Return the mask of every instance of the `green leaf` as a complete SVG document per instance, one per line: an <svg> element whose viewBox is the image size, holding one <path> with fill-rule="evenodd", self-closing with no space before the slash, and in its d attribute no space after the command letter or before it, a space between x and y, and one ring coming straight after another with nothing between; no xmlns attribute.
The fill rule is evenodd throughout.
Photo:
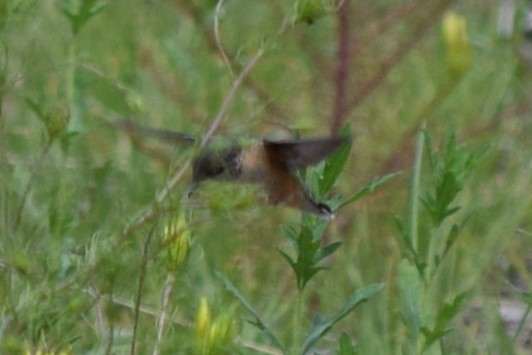
<svg viewBox="0 0 532 355"><path fill-rule="evenodd" d="M381 185L395 177L401 174L403 172L396 172L384 176L378 177L374 179L368 183L363 187L355 194L342 203L338 208L341 208L371 193Z"/></svg>
<svg viewBox="0 0 532 355"><path fill-rule="evenodd" d="M42 123L46 125L46 115L43 109L38 103L33 100L29 98L26 98L25 101L26 103L30 109Z"/></svg>
<svg viewBox="0 0 532 355"><path fill-rule="evenodd" d="M436 324L432 330L425 328L422 330L425 337L425 340L423 348L426 350L435 342L440 339L452 330L449 326L454 317L460 312L471 295L471 291L464 291L456 296L450 303L445 303L442 308L438 312L436 318Z"/></svg>
<svg viewBox="0 0 532 355"><path fill-rule="evenodd" d="M445 151L439 154L434 152L430 146L430 137L425 132L429 164L432 174L432 179L433 185L430 192L426 193L423 199L421 199L435 226L441 225L444 220L459 210L459 207L450 207L453 202L462 190L468 177L478 162L486 153L489 149L484 149L476 153L470 153L466 151L464 147L457 144L455 135L451 135L448 141Z"/></svg>
<svg viewBox="0 0 532 355"><path fill-rule="evenodd" d="M446 239L446 243L445 248L443 254L443 256L445 256L458 238L459 234L459 228L455 223L451 228L448 235Z"/></svg>
<svg viewBox="0 0 532 355"><path fill-rule="evenodd" d="M298 252L298 232L292 226L284 225L280 227L282 231L291 247L297 252Z"/></svg>
<svg viewBox="0 0 532 355"><path fill-rule="evenodd" d="M295 241L294 249L296 250L297 256L295 259L289 257L287 253L280 251L283 256L288 261L296 276L297 285L299 289L303 289L307 283L319 270L315 268L314 256L319 249L320 241L314 241L312 232L308 226L302 226L300 232Z"/></svg>
<svg viewBox="0 0 532 355"><path fill-rule="evenodd" d="M342 244L342 242L336 242L328 245L324 247L319 249L315 255L313 261L315 263L317 263L328 256L335 252Z"/></svg>
<svg viewBox="0 0 532 355"><path fill-rule="evenodd" d="M314 218L314 222L315 220L316 222L311 228L313 236L313 241L321 241L322 238L329 224L329 221L325 219L319 218Z"/></svg>
<svg viewBox="0 0 532 355"><path fill-rule="evenodd" d="M397 232L393 234L396 238L397 242L400 247L403 254L410 260L416 257L416 252L413 246L410 235L405 227L403 222L400 217L396 216L394 218L394 224Z"/></svg>
<svg viewBox="0 0 532 355"><path fill-rule="evenodd" d="M435 159L434 154L432 147L432 141L431 137L425 129L422 130L422 131L424 146L424 152L426 152L427 159L430 167L431 171L435 171L436 169Z"/></svg>
<svg viewBox="0 0 532 355"><path fill-rule="evenodd" d="M3 30L4 27L7 22L8 16L8 1L4 1L0 2L0 31Z"/></svg>
<svg viewBox="0 0 532 355"><path fill-rule="evenodd" d="M341 308L341 309L328 319L324 320L318 317L315 317L311 331L305 340L302 347L300 354L306 354L314 344L330 330L333 326L335 324L347 315L358 306L382 290L384 286L383 284L373 284L356 291Z"/></svg>
<svg viewBox="0 0 532 355"><path fill-rule="evenodd" d="M423 275L427 264L421 260L420 261L419 255L414 248L410 235L408 231L405 227L402 220L396 216L394 218L394 222L397 232L393 234L397 242L400 247L404 257L415 264L418 271L419 275Z"/></svg>
<svg viewBox="0 0 532 355"><path fill-rule="evenodd" d="M294 271L296 271L295 261L290 257L287 253L280 249L278 249L279 253L285 258Z"/></svg>
<svg viewBox="0 0 532 355"><path fill-rule="evenodd" d="M337 180L341 172L342 172L349 157L352 145L352 141L348 141L350 142L343 145L332 155L326 160L321 179L319 179L319 195L323 196L333 187Z"/></svg>
<svg viewBox="0 0 532 355"><path fill-rule="evenodd" d="M356 355L357 351L355 347L352 343L350 337L344 332L343 332L340 337L339 342L339 350L337 354L340 355Z"/></svg>
<svg viewBox="0 0 532 355"><path fill-rule="evenodd" d="M287 225L282 225L281 227L282 231L289 239L293 240L297 240L298 234L298 233L294 227Z"/></svg>
<svg viewBox="0 0 532 355"><path fill-rule="evenodd" d="M272 341L272 343L276 346L284 353L286 353L286 350L279 338L275 334L271 328L262 318L259 314L254 308L245 298L231 282L220 272L216 271L215 274L220 281L222 282L226 289L234 295L239 301L246 310L254 317L254 322L251 322L266 334L265 335Z"/></svg>
<svg viewBox="0 0 532 355"><path fill-rule="evenodd" d="M421 327L423 328L421 329L422 333L425 337L427 339L424 344L423 347L424 350L428 350L428 349L433 343L439 339L443 338L444 336L452 331L452 328L441 329L432 331L425 327Z"/></svg>
<svg viewBox="0 0 532 355"><path fill-rule="evenodd" d="M53 140L57 138L63 134L68 124L70 117L68 110L65 106L57 105L44 108L36 102L29 98L26 98L25 101L30 109L41 122L45 125L49 139Z"/></svg>
<svg viewBox="0 0 532 355"><path fill-rule="evenodd" d="M470 291L465 291L460 293L449 303L445 303L442 309L438 313L437 319L436 328L443 328L454 319L454 318L460 311L471 296L472 292Z"/></svg>
<svg viewBox="0 0 532 355"><path fill-rule="evenodd" d="M69 0L64 2L61 12L66 16L70 23L72 32L75 36L79 32L82 27L93 17L104 9L108 5L105 2L97 0Z"/></svg>
<svg viewBox="0 0 532 355"><path fill-rule="evenodd" d="M420 277L417 269L410 263L406 260L403 260L399 266L398 285L403 307L402 319L408 330L409 338L412 344L417 344L418 339L421 326L421 312L420 308L422 296L422 286Z"/></svg>

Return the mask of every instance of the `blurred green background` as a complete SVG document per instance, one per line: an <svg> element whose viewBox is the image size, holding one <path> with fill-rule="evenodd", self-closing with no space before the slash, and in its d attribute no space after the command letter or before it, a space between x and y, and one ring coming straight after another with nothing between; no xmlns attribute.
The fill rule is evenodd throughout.
<svg viewBox="0 0 532 355"><path fill-rule="evenodd" d="M284 207L267 206L253 187L212 182L201 188L192 209L181 201L190 183L190 168L163 201L155 202L168 181L190 158L194 150L178 144L130 134L113 124L125 119L148 126L204 135L220 108L233 82L260 49L264 52L236 90L216 135L267 135L280 130L301 136L327 136L336 118L354 137L350 158L331 194L351 196L373 178L397 171L404 172L368 196L344 208L328 226L323 243L342 241L344 245L323 263L328 269L318 273L305 290L304 327L309 328L313 314L333 314L356 288L383 281L385 290L342 320L315 347L336 354L340 334L346 333L361 354L400 354L407 331L397 312L402 308L396 279L403 254L395 238L394 217L407 218L417 132L424 126L435 149L443 151L451 133L472 152L490 148L470 176L454 204L462 208L452 217L461 233L445 263L447 277L438 284L447 294L469 290L473 295L453 321L446 348L431 349L429 353L525 353L532 326L524 319L529 299L524 297L532 282L532 60L526 56L532 40L525 32L529 2L509 1L508 32L501 29L501 0L371 1L227 0L219 4L216 0L74 1L0 0L0 352L131 353L152 353L168 271L162 259L164 226L169 216L187 211L187 231L193 237L187 264L176 273L168 307L169 316L160 347L161 353L198 353L196 319L201 297L205 297L214 313L229 310L237 325L226 353L277 353L214 275L215 269L225 274L288 343L293 330L291 320L296 292L294 275L277 249L289 249L280 225L298 225L300 212ZM504 300L521 309L522 330L511 328L499 308ZM147 222L137 219L148 210L153 212ZM421 188L430 184L428 175L422 175ZM420 238L429 232L421 227Z"/></svg>

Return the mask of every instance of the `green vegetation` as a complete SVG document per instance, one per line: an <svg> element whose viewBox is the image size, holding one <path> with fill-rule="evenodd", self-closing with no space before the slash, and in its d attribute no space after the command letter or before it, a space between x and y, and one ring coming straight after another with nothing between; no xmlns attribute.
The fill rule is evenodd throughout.
<svg viewBox="0 0 532 355"><path fill-rule="evenodd" d="M497 0L483 1L226 0L116 1L88 0L2 0L0 12L0 354L314 354L428 354L529 353L524 340L530 330L532 223L532 66L521 54L526 38L519 33L527 11L525 1L517 1L513 36L505 37L497 31ZM349 134L354 138L326 161L299 173L311 191L335 211L335 219L326 220L284 207L265 205L263 193L254 186L217 182L204 182L189 199L192 158L211 136L265 136L274 133L305 137ZM195 145L162 140L122 128L124 120L204 137ZM518 320L510 326L499 306L503 300L523 308Z"/></svg>

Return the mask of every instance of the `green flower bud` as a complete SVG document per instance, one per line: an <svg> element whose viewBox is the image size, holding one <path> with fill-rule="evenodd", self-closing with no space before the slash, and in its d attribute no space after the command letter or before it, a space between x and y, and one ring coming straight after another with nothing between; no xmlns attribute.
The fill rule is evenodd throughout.
<svg viewBox="0 0 532 355"><path fill-rule="evenodd" d="M58 106L56 107L46 114L45 121L46 126L48 133L49 139L55 139L59 137L66 129L69 123L70 119L70 114L67 108Z"/></svg>
<svg viewBox="0 0 532 355"><path fill-rule="evenodd" d="M328 14L331 10L330 1L326 0L300 0L296 3L295 12L295 22L300 22L302 21L308 24L312 24L318 19Z"/></svg>
<svg viewBox="0 0 532 355"><path fill-rule="evenodd" d="M146 114L147 110L146 111L146 106L142 97L137 93L129 90L126 96L126 102L128 106L129 109L137 116L142 116Z"/></svg>

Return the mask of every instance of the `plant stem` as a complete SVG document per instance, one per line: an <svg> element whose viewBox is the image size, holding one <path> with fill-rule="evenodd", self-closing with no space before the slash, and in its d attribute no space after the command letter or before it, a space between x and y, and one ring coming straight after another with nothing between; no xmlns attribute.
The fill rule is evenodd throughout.
<svg viewBox="0 0 532 355"><path fill-rule="evenodd" d="M417 256L416 258L419 258L419 254L418 227L420 186L422 162L425 137L423 131L425 127L425 123L423 123L419 132L416 147L416 152L413 170L412 183L410 199L410 218L409 233L411 240L412 246ZM416 354L422 354L423 342L420 336L416 336L417 340L415 345L416 349ZM425 304L426 293L424 288L421 292L422 305ZM418 268L418 276L422 282L423 280L423 276ZM415 261L419 263L419 260ZM415 331L421 331L419 329Z"/></svg>
<svg viewBox="0 0 532 355"><path fill-rule="evenodd" d="M353 52L353 41L351 37L349 19L350 5L348 1L343 1L338 7L337 15L338 21L338 41L337 64L334 75L335 93L335 102L333 108L333 113L331 117L330 134L332 136L338 135L342 122L345 118L347 102L349 96L347 91L349 80L349 74L352 65L350 65Z"/></svg>
<svg viewBox="0 0 532 355"><path fill-rule="evenodd" d="M299 349L301 344L301 331L302 315L303 293L303 289L298 288L296 300L294 317L293 322L293 328L294 332L291 353L292 355L296 355L299 353Z"/></svg>
<svg viewBox="0 0 532 355"><path fill-rule="evenodd" d="M17 231L20 224L23 212L27 199L29 193L33 185L33 183L40 170L45 159L53 143L53 139L49 139L33 167L31 172L27 183L23 191L20 204L15 214L15 219L13 227L13 234Z"/></svg>
<svg viewBox="0 0 532 355"><path fill-rule="evenodd" d="M10 224L9 221L9 211L10 207L8 204L9 186L10 174L8 174L7 143L7 137L5 127L5 122L6 120L3 114L4 95L7 90L7 63L8 61L7 46L4 42L3 64L0 68L0 165L3 169L0 169L0 179L2 182L0 185L0 209L2 212L0 218L3 220L0 223L0 231L4 232L7 237L10 233L8 233ZM0 339L2 334L0 333Z"/></svg>
<svg viewBox="0 0 532 355"><path fill-rule="evenodd" d="M164 331L166 318L167 318L169 299L175 282L175 278L172 273L168 273L164 288L163 293L161 308L159 316L157 320L157 339L153 350L152 355L158 355L160 351L160 346L162 339Z"/></svg>
<svg viewBox="0 0 532 355"><path fill-rule="evenodd" d="M80 130L81 124L79 117L79 113L76 106L76 83L75 85L76 77L76 58L77 54L76 43L77 37L74 35L71 39L70 43L68 47L68 57L67 61L69 64L67 68L65 83L66 97L70 113L70 129L76 131Z"/></svg>
<svg viewBox="0 0 532 355"><path fill-rule="evenodd" d="M135 300L134 318L132 338L130 348L130 354L135 355L137 348L137 338L139 322L141 301L142 297L142 293L144 286L146 277L149 258L149 246L153 235L155 230L155 225L147 236L144 245L143 256L142 261L139 272L138 279L138 285Z"/></svg>
<svg viewBox="0 0 532 355"><path fill-rule="evenodd" d="M416 149L416 153L413 171L411 192L410 199L410 223L409 225L411 242L416 254L419 254L418 245L418 225L419 203L419 193L421 176L421 172L424 142L424 137L422 132L418 132L418 137ZM424 129L425 128L425 124L423 123L421 128Z"/></svg>

